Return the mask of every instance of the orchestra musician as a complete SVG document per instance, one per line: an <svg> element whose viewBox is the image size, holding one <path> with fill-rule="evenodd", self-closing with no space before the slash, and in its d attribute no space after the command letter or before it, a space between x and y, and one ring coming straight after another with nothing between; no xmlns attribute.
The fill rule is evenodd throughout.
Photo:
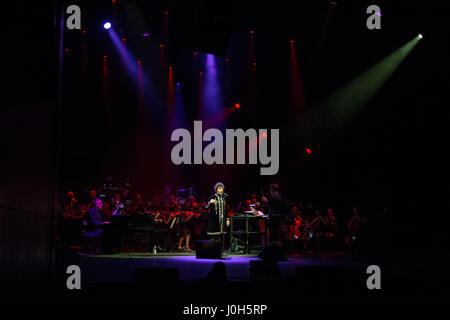
<svg viewBox="0 0 450 320"><path fill-rule="evenodd" d="M349 222L347 228L348 228L348 232L347 236L345 240L346 245L351 249L353 249L361 244L368 222L367 217L361 214L361 209L357 206L353 206L353 216Z"/></svg>
<svg viewBox="0 0 450 320"><path fill-rule="evenodd" d="M83 237L87 240L91 240L94 248L97 251L99 248L100 239L103 229L104 222L102 221L100 212L103 207L103 203L101 199L95 199L93 206L88 211L86 215L85 225Z"/></svg>
<svg viewBox="0 0 450 320"><path fill-rule="evenodd" d="M317 253L321 253L324 248L325 248L326 242L326 236L329 229L330 223L329 218L327 213L325 213L317 208L315 208L316 217L310 224L310 229L314 233L314 237L316 240L316 247Z"/></svg>
<svg viewBox="0 0 450 320"><path fill-rule="evenodd" d="M270 184L270 194L269 199L263 197L262 200L267 208L269 218L268 222L269 226L269 237L270 241L280 241L281 239L280 230L282 218L284 214L284 202L282 197L279 191L279 186L276 184Z"/></svg>

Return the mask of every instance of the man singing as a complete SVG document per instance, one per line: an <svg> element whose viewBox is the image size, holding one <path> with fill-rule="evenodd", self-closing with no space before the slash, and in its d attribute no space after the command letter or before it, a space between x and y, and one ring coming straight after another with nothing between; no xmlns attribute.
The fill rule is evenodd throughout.
<svg viewBox="0 0 450 320"><path fill-rule="evenodd" d="M226 227L228 227L230 223L229 219L226 212L227 206L227 195L224 191L224 184L220 182L217 182L214 187L215 194L209 197L207 204L205 208L210 210L207 230L207 234L215 240L220 240L222 243L222 249L223 247L223 237L226 232Z"/></svg>

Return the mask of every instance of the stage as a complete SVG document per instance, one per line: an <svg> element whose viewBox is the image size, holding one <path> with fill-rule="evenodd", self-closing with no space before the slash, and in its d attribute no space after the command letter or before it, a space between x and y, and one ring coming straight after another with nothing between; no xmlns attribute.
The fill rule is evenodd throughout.
<svg viewBox="0 0 450 320"><path fill-rule="evenodd" d="M282 301L298 317L304 316L299 301L318 300L317 316L330 305L324 299L342 300L348 314L355 305L346 300L435 299L450 298L450 276L447 259L450 242L448 127L450 51L450 28L445 26L448 9L440 5L380 1L375 5L359 1L278 2L269 6L262 1L79 1L72 3L57 0L24 5L21 1L8 8L7 44L12 44L8 53L5 97L0 110L2 156L0 162L0 299L121 300L146 300L203 305L203 301L231 300L244 304ZM98 311L116 310L122 303L96 303ZM220 259L198 259L218 256L225 248L233 252ZM160 311L142 303L152 317ZM184 314L178 309L173 318Z"/></svg>
<svg viewBox="0 0 450 320"><path fill-rule="evenodd" d="M410 257L400 255L382 256L352 256L347 253L311 254L296 254L286 255L286 261L264 262L255 255L229 255L219 259L197 259L194 253L156 253L125 253L90 255L78 253L71 255L69 263L78 265L82 273L82 292L64 293L64 297L94 298L101 299L109 298L173 300L198 299L216 300L221 299L241 300L256 299L286 299L290 300L331 298L342 299L364 299L408 298L421 296L420 292L439 292L432 288L437 284L416 275L423 272L425 259L418 264L412 265ZM382 290L368 290L366 282L370 275L366 269L371 265L378 265L382 271ZM207 276L218 261L225 263L226 281L222 282L211 281ZM210 294L213 287L215 294Z"/></svg>
<svg viewBox="0 0 450 320"><path fill-rule="evenodd" d="M84 255L80 254L78 258L82 270L86 269L84 275L90 284L110 283L112 279L113 283L131 283L133 279L133 270L141 268L178 268L179 272L179 281L182 283L190 283L198 280L206 276L216 262L220 261L226 264L227 278L230 281L250 281L250 273L249 269L251 261L261 261L256 254L240 255L232 255L224 256L223 259L196 259L195 253L160 253L156 255L149 253L117 253L119 254L89 255ZM286 277L295 276L296 268L303 267L344 265L349 268L357 268L359 262L355 261L344 254L339 255L332 255L310 256L292 255L287 257L288 261L278 262L281 272L282 277Z"/></svg>

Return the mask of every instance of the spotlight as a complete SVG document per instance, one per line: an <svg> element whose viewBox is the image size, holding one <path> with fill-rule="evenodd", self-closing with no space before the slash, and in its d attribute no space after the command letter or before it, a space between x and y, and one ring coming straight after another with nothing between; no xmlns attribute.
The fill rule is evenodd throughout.
<svg viewBox="0 0 450 320"><path fill-rule="evenodd" d="M423 37L422 33L421 35L420 33L418 36L419 39L422 39Z"/></svg>
<svg viewBox="0 0 450 320"><path fill-rule="evenodd" d="M235 108L238 109L240 108L240 104L239 103L235 103Z"/></svg>
<svg viewBox="0 0 450 320"><path fill-rule="evenodd" d="M107 22L103 25L104 29L110 29L111 27L111 23L109 22Z"/></svg>
<svg viewBox="0 0 450 320"><path fill-rule="evenodd" d="M307 150L305 150L307 154L311 154L312 153L311 149L307 148L305 149Z"/></svg>
<svg viewBox="0 0 450 320"><path fill-rule="evenodd" d="M149 33L144 33L143 32L142 37L149 37Z"/></svg>
<svg viewBox="0 0 450 320"><path fill-rule="evenodd" d="M180 83L178 81L176 85L179 86L180 86Z"/></svg>

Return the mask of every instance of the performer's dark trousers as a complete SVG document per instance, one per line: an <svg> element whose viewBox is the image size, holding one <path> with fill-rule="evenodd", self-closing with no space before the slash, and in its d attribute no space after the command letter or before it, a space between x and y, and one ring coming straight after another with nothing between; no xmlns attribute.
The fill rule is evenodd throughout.
<svg viewBox="0 0 450 320"><path fill-rule="evenodd" d="M280 235L281 217L279 216L271 216L268 221L269 225L268 228L269 226L270 237L269 242L278 241L280 241Z"/></svg>
<svg viewBox="0 0 450 320"><path fill-rule="evenodd" d="M226 234L220 234L222 235L218 234L220 235L210 235L210 240L212 241L216 241L220 242L221 250L222 253L224 251L225 235Z"/></svg>

